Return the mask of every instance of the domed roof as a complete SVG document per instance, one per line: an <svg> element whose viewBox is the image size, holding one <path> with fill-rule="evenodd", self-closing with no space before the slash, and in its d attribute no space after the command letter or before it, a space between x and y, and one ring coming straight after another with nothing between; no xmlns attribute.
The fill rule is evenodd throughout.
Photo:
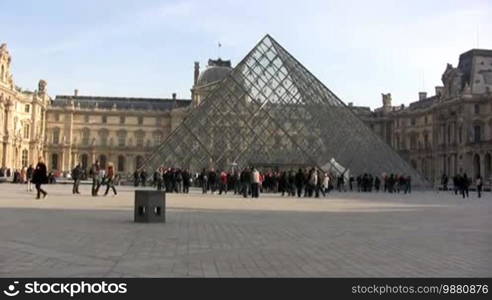
<svg viewBox="0 0 492 300"><path fill-rule="evenodd" d="M209 60L207 68L202 72L200 74L196 82L196 86L201 86L205 85L222 80L230 73L232 69L230 61L224 61L219 58L218 60Z"/></svg>

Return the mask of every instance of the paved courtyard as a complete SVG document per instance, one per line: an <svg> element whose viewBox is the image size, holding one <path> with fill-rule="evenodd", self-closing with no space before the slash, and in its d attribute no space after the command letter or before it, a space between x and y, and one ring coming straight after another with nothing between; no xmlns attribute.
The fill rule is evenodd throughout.
<svg viewBox="0 0 492 300"><path fill-rule="evenodd" d="M197 191L184 195L168 194L167 224L133 224L133 187L120 187L118 197L89 197L90 186L81 186L82 195L73 197L69 185L48 185L49 197L45 200L34 200L34 194L24 191L25 186L0 183L0 277L29 276L87 277L96 276L116 277L125 276L139 277L196 276L214 277L347 276L381 277L392 276L492 276L492 196L489 192L480 200L474 192L469 199L464 200L449 193L415 192L411 195L334 193L325 198L283 198L278 195L263 195L258 199L245 199L231 195L203 195Z"/></svg>

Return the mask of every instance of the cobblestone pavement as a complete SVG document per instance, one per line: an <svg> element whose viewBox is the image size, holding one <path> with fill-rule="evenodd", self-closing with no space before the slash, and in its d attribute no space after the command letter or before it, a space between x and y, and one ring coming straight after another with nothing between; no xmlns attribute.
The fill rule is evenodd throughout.
<svg viewBox="0 0 492 300"><path fill-rule="evenodd" d="M450 193L416 192L409 195L334 193L325 198L283 198L278 195L263 195L258 199L245 199L231 195L203 195L197 191L184 195L168 194L167 224L133 224L133 188L121 186L118 197L89 197L89 186L81 187L82 195L72 197L70 185L48 185L49 197L45 200L34 200L34 193L26 193L22 185L0 184L0 277L27 276L92 277L169 277L264 277L304 277L335 276L339 277L436 276L492 276L492 194L487 192L481 200L474 194L466 201Z"/></svg>

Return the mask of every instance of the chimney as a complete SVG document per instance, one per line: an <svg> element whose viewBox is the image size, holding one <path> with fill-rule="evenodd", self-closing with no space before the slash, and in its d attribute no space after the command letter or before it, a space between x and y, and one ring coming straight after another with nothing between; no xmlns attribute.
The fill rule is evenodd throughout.
<svg viewBox="0 0 492 300"><path fill-rule="evenodd" d="M425 100L427 97L427 93L425 92L419 92L419 101L421 100Z"/></svg>
<svg viewBox="0 0 492 300"><path fill-rule="evenodd" d="M196 84L199 76L200 69L199 62L195 62L194 65L194 85Z"/></svg>
<svg viewBox="0 0 492 300"><path fill-rule="evenodd" d="M75 89L74 92L74 96L78 96L78 89Z"/></svg>
<svg viewBox="0 0 492 300"><path fill-rule="evenodd" d="M349 102L348 105L349 107L353 107L353 102Z"/></svg>
<svg viewBox="0 0 492 300"><path fill-rule="evenodd" d="M172 93L172 99L175 100L176 100L176 93Z"/></svg>

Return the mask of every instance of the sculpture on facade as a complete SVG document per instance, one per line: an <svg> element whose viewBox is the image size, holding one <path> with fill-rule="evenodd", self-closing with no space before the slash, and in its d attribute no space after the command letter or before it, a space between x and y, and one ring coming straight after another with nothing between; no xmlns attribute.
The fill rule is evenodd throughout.
<svg viewBox="0 0 492 300"><path fill-rule="evenodd" d="M46 93L46 89L47 83L45 80L40 80L38 84L38 92L41 94Z"/></svg>

